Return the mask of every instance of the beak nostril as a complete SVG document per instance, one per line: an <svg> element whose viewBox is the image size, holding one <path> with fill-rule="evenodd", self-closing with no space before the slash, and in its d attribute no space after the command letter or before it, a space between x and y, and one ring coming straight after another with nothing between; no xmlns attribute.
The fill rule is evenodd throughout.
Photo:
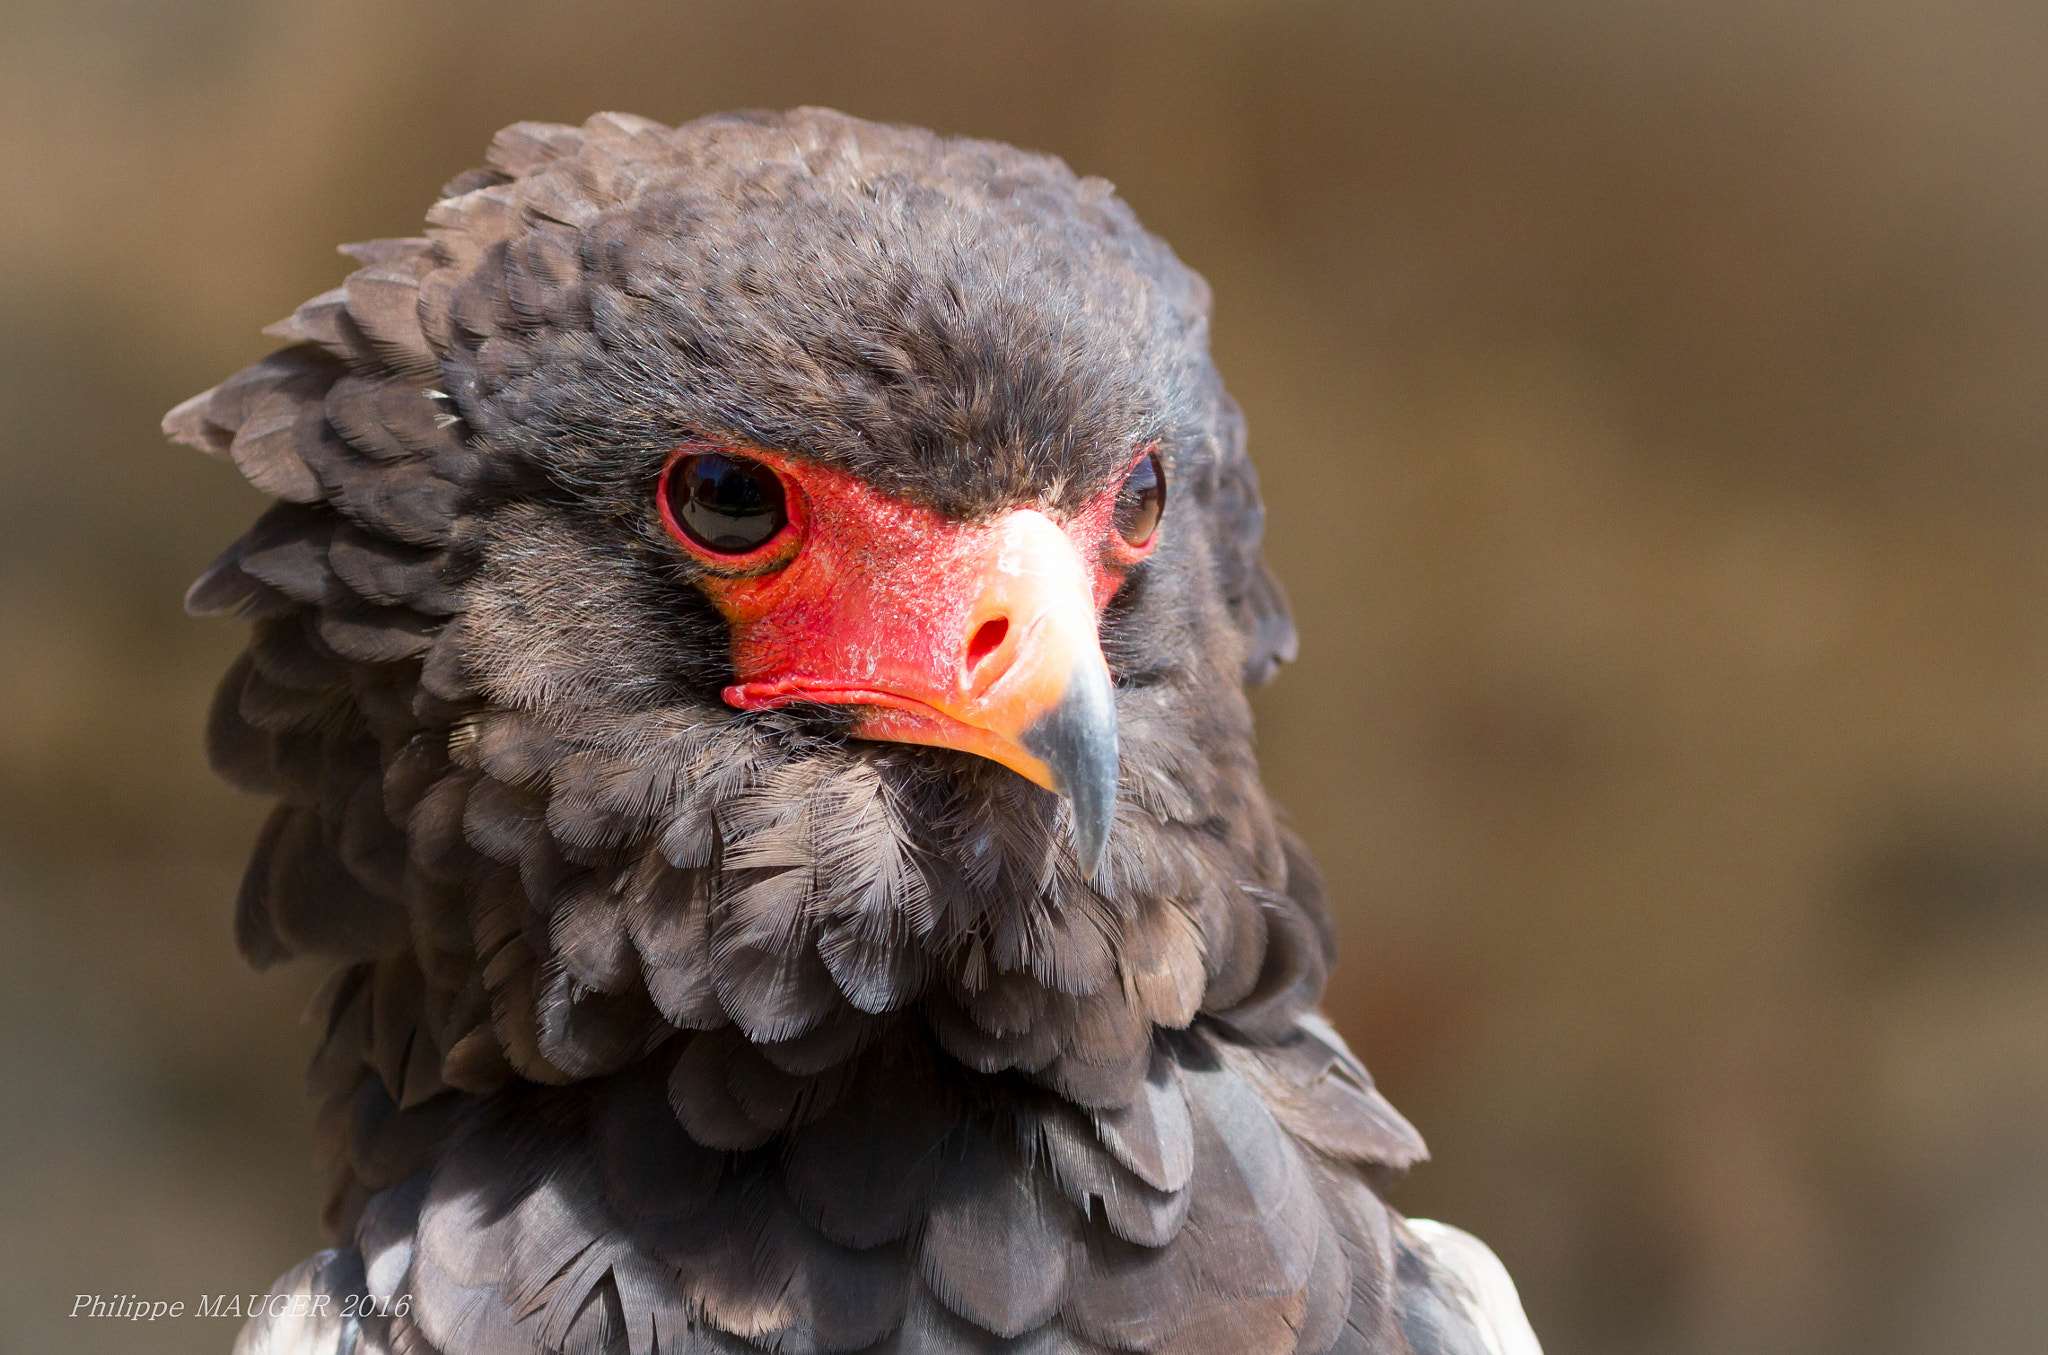
<svg viewBox="0 0 2048 1355"><path fill-rule="evenodd" d="M1008 630L1008 620L1004 617L996 617L985 622L974 632L966 652L966 666L970 674L1001 646Z"/></svg>

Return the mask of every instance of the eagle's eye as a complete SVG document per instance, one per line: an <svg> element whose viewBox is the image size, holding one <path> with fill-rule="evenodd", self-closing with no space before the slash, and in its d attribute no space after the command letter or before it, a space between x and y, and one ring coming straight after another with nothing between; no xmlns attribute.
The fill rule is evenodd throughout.
<svg viewBox="0 0 2048 1355"><path fill-rule="evenodd" d="M1118 533L1129 546L1141 547L1150 541L1161 519L1166 499L1165 482L1158 452L1154 450L1135 463L1118 494L1115 522Z"/></svg>
<svg viewBox="0 0 2048 1355"><path fill-rule="evenodd" d="M757 461L727 452L704 452L679 456L664 470L658 491L663 512L672 529L705 550L724 555L748 554L770 543L789 522L783 483L774 471Z"/></svg>

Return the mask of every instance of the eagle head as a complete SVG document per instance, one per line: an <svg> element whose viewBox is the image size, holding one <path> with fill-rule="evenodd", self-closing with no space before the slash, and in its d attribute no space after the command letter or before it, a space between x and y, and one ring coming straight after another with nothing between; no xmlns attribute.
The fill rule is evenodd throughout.
<svg viewBox="0 0 2048 1355"><path fill-rule="evenodd" d="M1535 1351L1484 1337L1513 1295L1489 1254L1458 1271L1459 1235L1406 1228L1374 1192L1424 1149L1314 1009L1335 943L1320 880L1259 786L1245 689L1293 653L1285 602L1258 555L1262 516L1240 419L1207 354L1208 291L1102 182L1014 149L806 110L713 117L672 129L629 116L509 127L428 213L426 235L349 247L360 269L272 329L288 346L170 413L167 432L223 456L278 502L193 585L190 609L248 618L253 639L218 689L207 737L229 781L275 799L237 901L237 940L257 965L304 954L338 959L311 1079L335 1182L327 1218L341 1242L286 1276L278 1293L326 1296L347 1313L294 1349L938 1351L1012 1349L1254 1353ZM244 1344L287 1339L266 1315Z"/></svg>
<svg viewBox="0 0 2048 1355"><path fill-rule="evenodd" d="M1087 1104L1112 1104L1144 1078L1153 1031L1185 1028L1206 1010L1286 1024L1321 991L1329 930L1312 865L1278 826L1257 778L1245 690L1293 652L1285 601L1257 555L1262 516L1241 422L1208 357L1208 290L1102 181L1009 147L801 110L717 116L674 129L626 116L507 128L428 213L426 236L348 247L361 269L271 330L290 345L168 415L169 434L224 456L279 502L191 588L190 609L248 617L255 636L220 688L208 729L214 763L233 784L277 798L240 894L237 939L256 964L307 953L344 959L410 1014L372 1054L392 1101L592 1077L633 1063L681 1032L724 1032L794 1070L831 1065L910 1012L951 1056L982 1072L1012 1069Z"/></svg>

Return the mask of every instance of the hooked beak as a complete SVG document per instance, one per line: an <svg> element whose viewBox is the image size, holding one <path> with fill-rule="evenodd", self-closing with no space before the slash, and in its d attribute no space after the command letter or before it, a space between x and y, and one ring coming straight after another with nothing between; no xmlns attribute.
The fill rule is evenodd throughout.
<svg viewBox="0 0 2048 1355"><path fill-rule="evenodd" d="M1066 532L1039 511L1019 510L984 528L928 524L896 541L868 541L867 548L830 552L809 563L824 579L792 581L788 602L734 627L734 654L741 681L723 694L730 705L755 709L812 701L864 707L854 737L952 748L990 758L1066 798L1071 805L1075 849L1084 873L1092 878L1104 852L1116 803L1119 757L1114 690L1098 637L1098 586Z"/></svg>

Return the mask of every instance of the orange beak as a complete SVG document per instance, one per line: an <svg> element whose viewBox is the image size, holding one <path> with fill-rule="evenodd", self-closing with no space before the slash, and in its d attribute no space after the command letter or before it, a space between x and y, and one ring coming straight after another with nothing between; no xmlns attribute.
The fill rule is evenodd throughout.
<svg viewBox="0 0 2048 1355"><path fill-rule="evenodd" d="M1117 794L1118 747L1113 685L1098 639L1099 607L1115 586L1090 569L1070 531L1036 510L1016 510L988 525L965 525L876 494L844 491L812 500L810 529L803 554L771 579L732 581L716 595L731 624L738 683L724 691L729 704L750 710L806 702L860 706L854 737L953 748L988 758L1067 798L1072 806L1076 854L1091 877L1106 846Z"/></svg>

